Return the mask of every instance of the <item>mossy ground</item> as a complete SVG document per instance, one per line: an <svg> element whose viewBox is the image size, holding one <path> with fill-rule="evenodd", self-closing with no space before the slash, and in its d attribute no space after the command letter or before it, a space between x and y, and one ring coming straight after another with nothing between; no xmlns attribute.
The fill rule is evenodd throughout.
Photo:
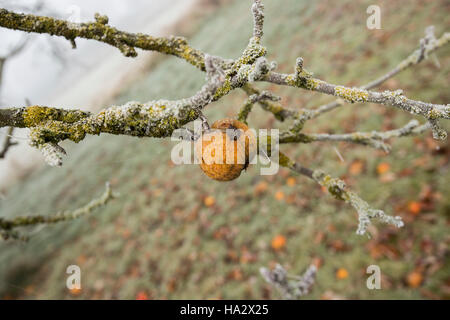
<svg viewBox="0 0 450 320"><path fill-rule="evenodd" d="M436 144L427 133L421 136L396 140L390 155L358 145L322 143L286 146L282 150L306 166L322 169L344 179L350 187L373 206L404 217L406 226L400 230L375 223L372 240L356 235L357 218L353 208L328 196L313 182L282 169L276 176L260 176L258 167L252 167L237 180L223 184L209 179L194 165L173 166L170 161L171 141L105 135L90 137L78 145L64 143L69 155L62 169L43 168L9 190L5 199L0 201L1 215L8 217L32 213L47 213L78 207L103 191L105 180L122 196L94 214L76 221L34 229L29 243L9 242L0 243L0 296L6 298L100 298L134 299L140 291L154 299L165 298L278 298L277 293L265 284L258 272L259 268L279 262L292 273L300 273L316 258L322 261L315 286L308 298L328 297L394 299L449 298L448 229L450 202L448 141ZM303 56L306 68L329 82L356 86L379 76L394 66L416 48L426 26L434 23L439 36L450 23L446 1L377 1L382 9L382 29L371 31L366 28L366 8L375 1L327 1L269 0L265 2L266 14L263 43L267 46L269 59L278 61L281 72L293 72L296 56ZM235 1L207 18L190 41L195 47L225 57L238 57L247 44L252 28L249 1ZM117 102L187 97L200 88L205 75L177 58L168 57L121 94ZM305 132L341 132L377 130L402 126L412 117L396 109L373 105L352 104L306 124ZM403 73L385 84L381 90L403 88L407 97L437 103L449 103L448 79L450 67L450 48L438 51L441 68L437 70L432 59ZM333 98L304 90L266 86L283 96L282 102L291 106L314 107ZM211 122L226 116L234 116L247 98L242 91L236 91L206 108L205 113ZM78 264L82 271L82 291L76 296L65 288L67 265ZM250 127L286 127L256 105L249 118ZM383 276L382 290L367 290L365 268L372 264L380 265ZM286 236L287 241L284 249L276 251L271 248L271 240L278 235ZM414 289L406 276L415 269L423 276L423 282ZM415 199L423 204L419 214L413 215L407 205ZM348 278L337 279L335 273L339 267L348 270ZM380 175L376 169L380 163L390 164L388 172ZM335 152L335 145L345 160L341 162ZM358 161L362 163L358 171L352 165Z"/></svg>

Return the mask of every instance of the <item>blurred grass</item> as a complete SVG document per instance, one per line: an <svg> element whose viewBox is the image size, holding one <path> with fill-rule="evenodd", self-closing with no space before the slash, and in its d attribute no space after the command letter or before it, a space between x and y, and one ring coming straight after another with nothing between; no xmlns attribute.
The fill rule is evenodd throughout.
<svg viewBox="0 0 450 320"><path fill-rule="evenodd" d="M287 184L287 179L293 176L282 168L277 176L260 176L258 167L251 168L238 179L227 184L209 180L195 165L173 166L170 161L171 141L112 136L90 137L79 145L65 144L69 156L61 169L43 168L9 190L6 199L0 202L1 215L9 217L31 213L49 213L82 205L101 193L108 179L121 196L91 216L72 222L31 230L33 237L29 243L0 242L0 298L61 298L134 299L140 291L151 298L219 298L232 299L279 298L276 292L265 284L258 272L259 268L279 262L292 273L299 274L314 260L321 262L316 285L308 298L449 298L450 269L448 264L449 174L449 142L435 143L427 133L417 138L403 138L393 142L393 151L387 155L366 147L344 144L336 145L346 162L340 162L331 143L284 146L287 153L309 167L321 168L345 179L349 186L375 207L404 217L407 226L399 230L377 224L371 230L374 236L371 240L356 235L357 217L352 208L325 195L318 186L302 177L294 177L296 185ZM296 56L304 56L305 66L319 77L331 82L350 85L362 84L385 73L416 48L426 26L434 23L438 37L450 25L449 6L446 1L333 1L265 0L266 16L264 43L269 50L269 58L278 61L280 71L291 72ZM207 18L189 40L193 46L212 54L236 58L246 45L251 32L250 1L234 1ZM165 98L175 99L190 96L202 86L204 75L176 58L166 58L137 83L122 91L116 102ZM345 132L353 130L380 130L404 125L412 116L381 106L356 104L347 106L308 124L306 132ZM408 97L436 103L449 103L448 83L450 64L450 51L448 47L438 52L441 69L437 68L431 59L387 82L383 88L402 88ZM262 85L283 96L282 102L290 106L314 107L333 98L301 90ZM205 112L210 121L235 114L245 99L244 92L237 91L207 107ZM82 268L82 292L76 295L65 289L66 267L75 263ZM366 266L378 264L383 274L382 291L366 289ZM382 7L382 29L370 31L366 27L366 7L376 3ZM256 106L249 119L252 127L285 127ZM285 247L278 251L271 249L271 239L282 234L287 240ZM416 216L408 211L408 203L418 199L426 204ZM414 270L423 276L423 282L416 289L407 278ZM390 167L388 174L380 176L376 168L379 163L388 163ZM343 267L350 273L347 279L336 279L335 271ZM362 162L362 173L350 171L353 160ZM208 207L203 203L206 196L214 197L214 204Z"/></svg>

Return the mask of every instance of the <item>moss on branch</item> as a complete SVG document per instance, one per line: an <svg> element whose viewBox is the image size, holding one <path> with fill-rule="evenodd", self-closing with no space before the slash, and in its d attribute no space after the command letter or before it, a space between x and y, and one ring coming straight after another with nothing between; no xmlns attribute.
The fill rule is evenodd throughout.
<svg viewBox="0 0 450 320"><path fill-rule="evenodd" d="M188 100L173 101L165 100L154 101L144 104L136 102L130 102L122 106L115 106L102 110L96 115L78 110L69 110L39 106L34 106L19 108L3 109L0 121L0 126L14 125L15 127L30 128L30 136L31 144L38 147L47 143L57 143L67 139L77 143L84 139L87 134L94 135L104 133L128 135L142 137L167 137L176 129L198 117L198 112L195 106Z"/></svg>

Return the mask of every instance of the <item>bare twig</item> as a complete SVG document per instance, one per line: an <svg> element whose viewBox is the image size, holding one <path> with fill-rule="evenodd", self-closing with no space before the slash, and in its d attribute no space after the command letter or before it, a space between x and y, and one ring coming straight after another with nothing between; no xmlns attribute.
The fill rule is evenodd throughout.
<svg viewBox="0 0 450 320"><path fill-rule="evenodd" d="M10 147L14 146L18 144L17 142L11 140L14 129L14 127L8 127L6 131L6 136L4 140L3 145L0 150L0 159L3 159L8 151Z"/></svg>
<svg viewBox="0 0 450 320"><path fill-rule="evenodd" d="M280 143L307 143L317 141L342 141L366 145L388 152L390 151L390 146L385 141L394 137L400 137L420 134L430 128L430 124L426 123L421 126L417 120L412 120L403 127L397 129L381 132L377 131L367 132L355 132L343 134L313 133L312 134L300 133L302 132L294 133L290 131L280 133Z"/></svg>

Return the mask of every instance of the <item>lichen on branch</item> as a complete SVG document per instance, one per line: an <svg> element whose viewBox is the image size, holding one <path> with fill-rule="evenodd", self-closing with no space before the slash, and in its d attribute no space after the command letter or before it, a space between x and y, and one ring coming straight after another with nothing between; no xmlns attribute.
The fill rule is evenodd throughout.
<svg viewBox="0 0 450 320"><path fill-rule="evenodd" d="M185 60L199 69L204 70L204 53L189 46L185 38L181 37L155 37L140 33L132 33L121 31L109 25L108 24L108 17L96 14L94 22L80 23L76 23L50 17L41 16L30 14L24 14L12 12L5 9L0 9L0 27L28 32L40 33L44 33L57 36L61 36L72 42L79 38L90 39L106 43L119 49L126 57L133 57L137 56L136 48L158 52L175 56Z"/></svg>
<svg viewBox="0 0 450 320"><path fill-rule="evenodd" d="M301 132L294 133L292 130L281 132L279 142L282 143L309 143L317 141L333 141L331 142L342 141L365 145L385 151L386 153L390 152L391 148L386 142L386 140L393 138L416 135L422 133L430 128L430 124L427 123L420 125L417 120L412 120L404 126L400 128L386 131L356 132L341 134L315 133L308 134Z"/></svg>

